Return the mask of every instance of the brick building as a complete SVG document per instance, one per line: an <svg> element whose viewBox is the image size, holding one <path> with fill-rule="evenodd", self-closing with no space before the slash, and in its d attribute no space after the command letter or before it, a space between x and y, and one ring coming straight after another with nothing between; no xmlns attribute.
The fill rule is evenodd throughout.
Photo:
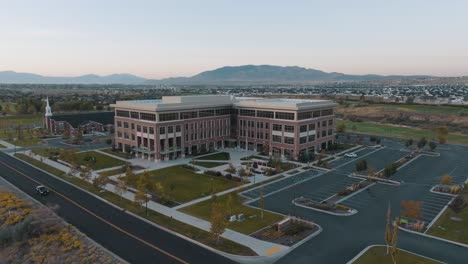
<svg viewBox="0 0 468 264"><path fill-rule="evenodd" d="M173 159L211 150L226 148L239 148L260 151L268 148L268 154L290 159L297 159L301 152L316 152L335 142L335 110L336 104L331 101L321 100L246 98L237 98L226 95L210 95L208 96L168 96L158 100L118 101L111 106L115 111L115 146L123 151L132 151L139 157L157 161Z"/></svg>

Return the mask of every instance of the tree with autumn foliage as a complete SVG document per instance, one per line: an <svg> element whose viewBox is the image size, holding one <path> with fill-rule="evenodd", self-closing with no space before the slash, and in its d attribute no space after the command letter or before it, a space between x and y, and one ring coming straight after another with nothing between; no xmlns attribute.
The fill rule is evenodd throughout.
<svg viewBox="0 0 468 264"><path fill-rule="evenodd" d="M420 219L422 215L421 216L422 205L421 201L407 200L406 201L402 201L400 205L402 209L400 212L400 215L405 217L409 219L415 220Z"/></svg>
<svg viewBox="0 0 468 264"><path fill-rule="evenodd" d="M389 252L390 246L392 242L392 238L391 219L391 207L389 202L388 206L386 218L386 226L384 238L387 245L387 249L386 253L388 256Z"/></svg>
<svg viewBox="0 0 468 264"><path fill-rule="evenodd" d="M211 226L210 228L210 232L213 237L216 241L216 243L219 243L219 239L220 237L224 232L226 228L228 223L226 215L226 213L222 204L218 202L214 202L213 201L212 206L210 221Z"/></svg>

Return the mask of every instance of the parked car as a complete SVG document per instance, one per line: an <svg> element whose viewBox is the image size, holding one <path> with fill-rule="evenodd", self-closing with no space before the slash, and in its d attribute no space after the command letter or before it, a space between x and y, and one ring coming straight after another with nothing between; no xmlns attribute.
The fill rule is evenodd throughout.
<svg viewBox="0 0 468 264"><path fill-rule="evenodd" d="M40 185L36 187L36 190L37 194L42 195L40 196L44 195L48 195L50 191L49 190L49 189L42 185Z"/></svg>
<svg viewBox="0 0 468 264"><path fill-rule="evenodd" d="M357 156L357 154L355 153L347 153L346 152L345 157L354 158L358 157Z"/></svg>

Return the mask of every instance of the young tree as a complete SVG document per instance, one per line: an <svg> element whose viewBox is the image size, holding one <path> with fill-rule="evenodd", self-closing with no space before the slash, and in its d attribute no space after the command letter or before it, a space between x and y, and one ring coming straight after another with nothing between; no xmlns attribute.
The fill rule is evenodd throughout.
<svg viewBox="0 0 468 264"><path fill-rule="evenodd" d="M270 156L269 155L270 148L268 143L266 143L262 145L262 148L261 153L266 156Z"/></svg>
<svg viewBox="0 0 468 264"><path fill-rule="evenodd" d="M393 263L395 264L397 263L398 251L397 245L398 231L399 219L400 218L396 217L394 223L392 235L392 240L391 245L392 245L390 253L392 258Z"/></svg>
<svg viewBox="0 0 468 264"><path fill-rule="evenodd" d="M437 127L435 130L437 137L438 140L440 144L443 144L447 142L448 134L448 128L445 126L439 126L441 127Z"/></svg>
<svg viewBox="0 0 468 264"><path fill-rule="evenodd" d="M259 189L260 194L259 195L259 206L261 210L261 220L265 219L264 218L264 205L265 207L264 195L263 184Z"/></svg>
<svg viewBox="0 0 468 264"><path fill-rule="evenodd" d="M409 139L406 141L405 142L405 146L408 147L412 145L413 145L413 139L409 138L411 139Z"/></svg>
<svg viewBox="0 0 468 264"><path fill-rule="evenodd" d="M115 193L119 195L120 197L121 200L123 195L128 189L126 185L125 180L121 179L117 179L117 183L114 188L115 188Z"/></svg>
<svg viewBox="0 0 468 264"><path fill-rule="evenodd" d="M432 141L430 142L429 143L429 147L431 151L435 151L434 150L437 146L438 145L434 142Z"/></svg>
<svg viewBox="0 0 468 264"><path fill-rule="evenodd" d="M219 239L222 234L225 230L227 226L227 224L226 215L223 207L220 203L216 202L212 202L212 208L210 220L211 227L210 228L210 232L215 240L216 238L216 243L219 243Z"/></svg>
<svg viewBox="0 0 468 264"><path fill-rule="evenodd" d="M133 171L130 166L127 166L125 173L125 177L127 181L129 181L135 177L135 175Z"/></svg>
<svg viewBox="0 0 468 264"><path fill-rule="evenodd" d="M356 171L363 171L367 169L367 161L365 160L362 160L358 161L355 165Z"/></svg>
<svg viewBox="0 0 468 264"><path fill-rule="evenodd" d="M440 181L440 184L447 185L451 185L452 183L452 177L449 175L447 174L443 176Z"/></svg>
<svg viewBox="0 0 468 264"><path fill-rule="evenodd" d="M410 219L416 220L420 218L421 216L421 207L422 205L420 201L408 200L404 201L402 201L400 205L402 209L400 212L400 215L406 217Z"/></svg>
<svg viewBox="0 0 468 264"><path fill-rule="evenodd" d="M78 130L75 134L75 136L76 140L81 141L83 138L83 134L81 130Z"/></svg>
<svg viewBox="0 0 468 264"><path fill-rule="evenodd" d="M367 176L370 178L374 176L376 172L376 170L371 167L370 166L367 170Z"/></svg>
<svg viewBox="0 0 468 264"><path fill-rule="evenodd" d="M92 182L95 187L101 188L110 182L109 176L100 174L92 180L94 181Z"/></svg>
<svg viewBox="0 0 468 264"><path fill-rule="evenodd" d="M389 202L388 206L386 218L386 226L384 238L387 245L387 249L386 253L388 256L389 252L390 246L392 242L392 238L391 221L391 207Z"/></svg>
<svg viewBox="0 0 468 264"><path fill-rule="evenodd" d="M80 177L86 181L90 181L92 174L91 169L89 167L85 166L81 166Z"/></svg>
<svg viewBox="0 0 468 264"><path fill-rule="evenodd" d="M468 202L467 204L464 200L464 196L462 195L458 195L449 205L449 206L455 214L459 214L464 208L468 206Z"/></svg>
<svg viewBox="0 0 468 264"><path fill-rule="evenodd" d="M234 207L234 200L232 196L235 194L230 193L232 194L228 194L226 204L226 208L228 215L233 215Z"/></svg>
<svg viewBox="0 0 468 264"><path fill-rule="evenodd" d="M424 137L423 137L418 141L417 146L420 150L421 149L424 148L424 147L427 143L427 139Z"/></svg>

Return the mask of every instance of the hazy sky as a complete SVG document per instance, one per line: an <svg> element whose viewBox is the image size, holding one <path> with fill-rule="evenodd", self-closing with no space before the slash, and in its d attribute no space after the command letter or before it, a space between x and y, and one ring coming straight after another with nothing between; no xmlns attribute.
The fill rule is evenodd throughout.
<svg viewBox="0 0 468 264"><path fill-rule="evenodd" d="M371 0L367 1L349 0L297 1L291 0L273 1L239 0L147 1L63 0L59 1L39 0L0 0L0 70L10 70L56 76L72 76L90 73L102 74L121 73L130 73L150 78L157 78L173 76L190 76L200 72L227 65L259 64L294 65L323 70L357 74L373 73L378 74L405 74L468 75L468 0L458 1Z"/></svg>

